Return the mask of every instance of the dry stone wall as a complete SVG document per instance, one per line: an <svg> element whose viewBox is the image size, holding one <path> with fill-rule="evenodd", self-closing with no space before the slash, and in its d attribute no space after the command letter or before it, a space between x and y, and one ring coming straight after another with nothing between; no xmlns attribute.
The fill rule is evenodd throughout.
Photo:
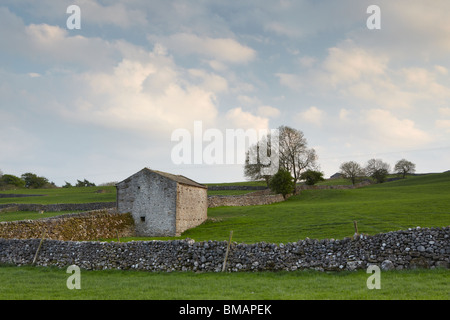
<svg viewBox="0 0 450 320"><path fill-rule="evenodd" d="M134 221L130 214L120 214L115 212L115 210L106 210L104 209L80 213L68 214L56 217L33 220L25 220L5 222L0 222L0 238L10 239L15 238L19 239L40 238L45 237L46 239L69 240L92 240L132 236L134 235Z"/></svg>
<svg viewBox="0 0 450 320"><path fill-rule="evenodd" d="M211 185L213 186L208 186L208 190L213 191L234 190L232 191L241 190L245 191L248 190L248 191L255 190L265 190L268 188L264 186L251 186L227 185L223 186L219 185Z"/></svg>
<svg viewBox="0 0 450 320"><path fill-rule="evenodd" d="M249 194L247 195L241 195L219 196L220 195L214 196L208 196L208 207L210 208L222 206L242 206L263 205L275 203L280 202L285 200L281 194L276 195L268 194L257 195Z"/></svg>
<svg viewBox="0 0 450 320"><path fill-rule="evenodd" d="M230 272L249 271L268 271L313 269L323 271L332 271L365 269L372 264L380 266L382 270L399 269L449 267L450 247L450 227L442 228L418 228L381 234L354 239L348 238L337 240L330 239L322 240L305 239L294 243L278 244L261 242L253 244L231 243L226 269ZM221 271L227 247L227 241L214 241L196 242L192 239L168 241L136 241L124 243L118 242L84 242L49 240L43 241L35 265L64 267L75 265L83 269L93 270L102 269L111 269L157 271L190 271L217 272ZM21 240L17 239L0 239L0 263L18 265L31 264L38 248L40 239Z"/></svg>

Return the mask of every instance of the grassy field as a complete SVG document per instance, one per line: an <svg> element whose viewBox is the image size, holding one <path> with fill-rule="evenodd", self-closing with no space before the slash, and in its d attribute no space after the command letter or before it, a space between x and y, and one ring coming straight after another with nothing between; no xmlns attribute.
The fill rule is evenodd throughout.
<svg viewBox="0 0 450 320"><path fill-rule="evenodd" d="M197 241L210 240L228 240L231 229L233 232L233 240L239 242L252 243L261 241L279 243L294 242L307 237L317 239L351 237L354 233L354 225L352 221L357 220L359 232L372 235L379 233L404 229L411 227L440 227L450 225L450 173L411 177L407 179L355 189L341 190L308 190L290 198L284 202L269 205L244 207L227 207L209 208L208 213L208 221L196 228L191 229L182 234L181 238L190 238ZM142 239L173 239L171 238L138 238Z"/></svg>
<svg viewBox="0 0 450 320"><path fill-rule="evenodd" d="M5 198L0 198L0 204L13 203L21 204L22 203L44 204L67 203L78 203L101 202L109 202L116 201L116 188L113 186L106 186L102 187L81 187L65 188L43 189L21 189L5 191L0 192L2 194L17 194L40 195L44 196L23 197Z"/></svg>
<svg viewBox="0 0 450 320"><path fill-rule="evenodd" d="M65 284L69 276L64 269L37 267L20 267L0 266L0 299L42 299L133 300L145 299L160 300L283 300L318 299L392 300L427 299L449 299L449 289L450 271L441 269L429 270L390 271L381 273L381 290L369 290L366 284L369 276L365 271L329 273L314 271L239 273L194 273L190 272L156 273L111 270L101 271L81 271L80 278L81 290L69 290Z"/></svg>
<svg viewBox="0 0 450 320"><path fill-rule="evenodd" d="M200 299L227 299L238 300L281 299L285 300L310 299L450 299L449 290L450 270L415 270L382 272L382 290L369 290L366 286L367 274L362 271L354 272L322 273L313 271L246 273L153 273L129 271L82 271L82 290L68 290L65 284L68 276L65 271L53 268L0 266L0 299ZM208 240L227 240L232 229L234 241L252 243L260 241L282 243L297 241L306 238L340 238L353 236L353 221L357 220L360 233L373 234L419 226L424 227L440 227L450 225L450 172L413 177L407 179L351 190L308 190L281 203L264 206L212 208L208 210L208 222L185 232L180 238L191 238L197 241ZM42 198L13 198L34 203L39 199L46 203L65 202L82 202L115 201L115 192L96 193L96 188L79 188L87 190L44 190L22 191L40 193L49 191L47 201ZM19 213L2 213L0 218L11 217ZM26 214L15 219L28 219ZM169 239L165 238L144 238L149 239ZM131 238L120 241L139 239Z"/></svg>

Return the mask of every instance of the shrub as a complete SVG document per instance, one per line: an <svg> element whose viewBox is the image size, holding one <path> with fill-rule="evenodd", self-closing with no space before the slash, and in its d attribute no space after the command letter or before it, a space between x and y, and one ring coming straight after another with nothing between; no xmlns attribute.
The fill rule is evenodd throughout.
<svg viewBox="0 0 450 320"><path fill-rule="evenodd" d="M269 184L269 188L276 193L281 194L282 194L285 199L288 194L294 193L295 188L293 180L293 179L289 171L282 169L281 169L270 179Z"/></svg>
<svg viewBox="0 0 450 320"><path fill-rule="evenodd" d="M320 181L324 181L325 180L323 177L323 173L319 171L307 170L300 175L300 179L306 181L304 182L308 185L313 185Z"/></svg>

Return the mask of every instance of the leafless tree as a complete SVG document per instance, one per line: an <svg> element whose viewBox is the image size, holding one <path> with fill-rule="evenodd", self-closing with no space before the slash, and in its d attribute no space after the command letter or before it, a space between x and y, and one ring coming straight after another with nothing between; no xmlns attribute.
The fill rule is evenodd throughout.
<svg viewBox="0 0 450 320"><path fill-rule="evenodd" d="M350 162L345 162L341 164L340 168L340 172L342 176L346 179L351 180L352 184L354 185L358 179L364 176L365 172L362 166L359 164L353 161L348 161Z"/></svg>
<svg viewBox="0 0 450 320"><path fill-rule="evenodd" d="M244 169L244 176L252 181L264 180L268 187L270 178L279 170L279 161L273 161L278 159L278 137L274 137L268 134L266 136L262 137L260 141L254 145L250 146L246 153L246 157Z"/></svg>
<svg viewBox="0 0 450 320"><path fill-rule="evenodd" d="M312 148L308 148L306 139L302 131L285 126L279 126L279 159L280 167L290 172L293 178L294 185L300 180L300 176L302 172L309 169L314 170L318 169L317 161L318 157L315 150Z"/></svg>
<svg viewBox="0 0 450 320"><path fill-rule="evenodd" d="M251 180L260 180L264 179L267 183L270 179L279 169L283 169L289 171L293 178L294 186L300 179L301 174L308 169L314 170L318 170L317 160L318 158L316 152L313 148L308 148L306 139L302 131L285 126L279 126L277 133L276 145L272 144L272 137L268 135L255 145L251 146L246 153L246 162L244 168L244 175ZM272 163L263 163L259 157L264 154L264 158L276 159L279 160L275 169ZM264 169L270 168L269 171Z"/></svg>

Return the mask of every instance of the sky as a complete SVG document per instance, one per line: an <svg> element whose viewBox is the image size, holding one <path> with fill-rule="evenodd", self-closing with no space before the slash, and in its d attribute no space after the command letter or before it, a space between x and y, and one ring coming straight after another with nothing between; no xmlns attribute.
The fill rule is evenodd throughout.
<svg viewBox="0 0 450 320"><path fill-rule="evenodd" d="M225 157L227 152L245 152L235 147L228 148L225 131L275 129L283 125L302 131L310 147L316 150L321 171L328 177L337 172L344 161L355 161L364 166L372 158L382 159L393 167L397 161L404 158L416 164L416 173L450 171L450 0L423 1L405 0L392 1L330 0L229 1L143 0L120 1L84 0L1 0L0 6L0 171L18 176L28 171L45 177L59 186L85 179L98 184L122 180L145 167L182 175L203 183L244 181L243 166L239 161L210 163L203 161L180 163L174 160L174 150L182 142L173 138L173 132L189 132L192 146L205 153L212 141L204 132L222 133L213 137L222 141ZM79 6L79 16L67 10L70 5ZM372 5L378 5L379 15L367 10ZM368 21L379 23L379 28L368 28ZM201 132L194 133L195 123L201 124ZM77 20L80 28L72 28Z"/></svg>

